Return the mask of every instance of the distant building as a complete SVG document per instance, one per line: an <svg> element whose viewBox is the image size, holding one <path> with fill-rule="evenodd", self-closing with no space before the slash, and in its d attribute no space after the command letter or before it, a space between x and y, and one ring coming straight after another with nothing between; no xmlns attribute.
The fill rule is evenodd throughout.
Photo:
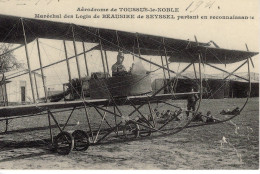
<svg viewBox="0 0 260 174"><path fill-rule="evenodd" d="M14 70L16 71L11 71L4 74L6 78L8 81L6 84L6 88L7 98L9 104L15 103L32 103L33 101L32 93L29 75L27 70ZM36 72L32 72L32 84L33 82L34 95L36 100L42 97L44 97L44 91L42 79L42 75ZM23 75L22 76L23 73L27 73ZM14 77L16 76L18 76L18 77ZM17 75L21 75L21 76L20 76ZM12 77L13 77L15 78L11 78Z"/></svg>
<svg viewBox="0 0 260 174"><path fill-rule="evenodd" d="M215 75L211 75L203 74L204 79L203 77L202 83L203 87L203 98L212 98L216 99L225 98L238 98L247 97L247 92L249 87L249 83L243 79L241 80L237 78L229 78L225 80L223 80L226 76L222 74ZM186 72L185 76L189 78L185 78L182 76L177 79L177 78L172 80L172 84L171 84L159 93L169 93L170 89L175 92L177 93L181 93L190 92L191 87L195 88L195 90L199 91L199 80L194 77L194 73L191 73L187 74ZM251 91L250 96L253 97L259 97L259 84L258 77L259 77L257 73L252 73L250 74L251 78ZM156 91L166 84L169 80L170 79L165 79L159 78L161 79L155 79L152 83L152 87L153 91ZM246 73L240 73L239 75L247 79L248 74ZM171 89L174 85L175 89ZM177 83L177 85L173 84Z"/></svg>
<svg viewBox="0 0 260 174"><path fill-rule="evenodd" d="M6 90L6 84L10 82L11 81L6 81L4 75L1 74L0 77L0 106L4 106L8 105L8 102Z"/></svg>

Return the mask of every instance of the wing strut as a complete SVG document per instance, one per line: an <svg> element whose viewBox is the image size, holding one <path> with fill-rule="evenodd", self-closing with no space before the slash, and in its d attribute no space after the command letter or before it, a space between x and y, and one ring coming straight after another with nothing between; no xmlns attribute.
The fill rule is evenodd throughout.
<svg viewBox="0 0 260 174"><path fill-rule="evenodd" d="M39 42L38 37L36 40L38 52L39 61L41 72L41 74L43 85L45 97L45 102L47 102L47 93L45 79L43 70L41 56Z"/></svg>
<svg viewBox="0 0 260 174"><path fill-rule="evenodd" d="M32 94L34 104L36 102L35 100L34 91L32 79L31 73L32 71L31 72L30 60L28 52L27 43L25 29L23 20L21 17L21 21L23 32L24 37L25 49L27 62L30 81Z"/></svg>
<svg viewBox="0 0 260 174"><path fill-rule="evenodd" d="M251 57L249 58L254 69L254 64ZM249 50L247 44L245 44L246 46L247 51L249 52Z"/></svg>
<svg viewBox="0 0 260 174"><path fill-rule="evenodd" d="M66 61L68 73L69 81L69 83L70 85L72 81L70 67L69 60L67 52L66 43L64 39L63 42L65 54Z"/></svg>
<svg viewBox="0 0 260 174"><path fill-rule="evenodd" d="M169 69L168 59L167 58L167 51L165 45L165 40L163 37L162 40L164 47L164 51L166 63L167 69L168 69ZM170 73L170 71L169 70L168 71L169 80L171 78Z"/></svg>
<svg viewBox="0 0 260 174"><path fill-rule="evenodd" d="M103 70L104 74L106 74L106 70L104 60L103 49L102 45L102 41L103 40L99 39L100 47L101 61L102 59ZM100 34L99 29L97 30L98 32L99 38L100 36Z"/></svg>
<svg viewBox="0 0 260 174"><path fill-rule="evenodd" d="M76 62L78 72L78 76L80 80L81 79L80 66L79 67L78 55L76 46L75 39L74 26L72 26L72 30L73 42L74 50L75 54Z"/></svg>
<svg viewBox="0 0 260 174"><path fill-rule="evenodd" d="M89 72L88 67L86 54L85 45L83 41L82 40L82 45L84 54L82 55L84 55L84 59L85 63L87 76L89 76Z"/></svg>

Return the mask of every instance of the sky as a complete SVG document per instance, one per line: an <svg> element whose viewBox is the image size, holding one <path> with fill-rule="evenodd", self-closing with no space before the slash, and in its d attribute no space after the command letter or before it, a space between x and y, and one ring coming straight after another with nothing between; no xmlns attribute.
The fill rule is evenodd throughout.
<svg viewBox="0 0 260 174"><path fill-rule="evenodd" d="M98 0L28 0L15 0L11 1L0 1L0 13L2 14L32 18L37 14L47 15L49 14L74 15L73 19L64 18L60 19L43 19L49 20L65 22L88 26L142 33L194 41L194 35L201 42L208 42L212 40L218 44L221 48L241 50L246 50L245 43L248 45L250 51L259 51L259 1L257 0L194 0L141 0L143 1L133 0L124 1L116 0L108 0L104 1ZM56 40L40 39L40 44L43 61L43 66L65 58L62 41ZM68 76L65 62L45 70L45 74L47 77L48 87L56 89L62 89L61 84L68 82ZM81 15L93 15L95 14L129 14L142 15L165 14L174 15L175 19L96 19L92 18L84 19L74 17ZM99 51L94 51L87 54L87 58L90 72L102 71L101 57ZM241 20L209 19L185 19L177 20L179 16L188 16L186 15L195 16L227 16L250 16L255 19ZM180 12L142 12L120 11L121 10L129 10L124 8L152 8L156 9L161 8L178 8ZM35 41L28 45L32 69L39 68L39 63ZM108 9L115 8L118 12L104 12L82 11L76 11L81 7L89 9ZM19 61L26 63L24 47L14 52ZM110 68L116 61L116 57L117 53L109 51L108 56ZM259 72L259 54L251 59L254 61L255 68L251 67L252 72ZM188 64L182 63L174 63L169 67L178 72ZM226 67L223 65L216 65L230 72L240 65L240 63L231 64ZM124 64L128 70L133 62L131 55L125 55ZM77 73L76 64L75 60L71 60L70 63L72 71L72 77L77 78ZM208 74L216 74L221 72L205 66L201 70ZM86 73L83 56L80 56L80 70L83 77ZM71 42L67 42L68 53L70 57L74 55L73 46ZM158 71L152 75L152 79L164 77L162 71ZM160 58L143 56L148 59L160 64ZM157 69L155 67L143 62L146 69L151 70ZM82 44L77 42L77 48L78 52L82 52ZM237 72L247 72L247 67L245 66ZM86 49L92 48L93 44L86 44ZM188 70L193 72L193 69Z"/></svg>

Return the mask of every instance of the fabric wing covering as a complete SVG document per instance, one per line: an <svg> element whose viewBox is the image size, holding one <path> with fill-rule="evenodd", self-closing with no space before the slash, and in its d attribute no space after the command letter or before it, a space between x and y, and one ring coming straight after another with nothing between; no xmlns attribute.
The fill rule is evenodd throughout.
<svg viewBox="0 0 260 174"><path fill-rule="evenodd" d="M164 43L163 41L163 37L138 33L134 33L94 27L82 26L69 23L65 23L34 19L24 18L14 16L0 15L0 42L9 43L24 44L23 25L25 29L26 37L28 43L37 38L42 38L60 40L73 40L73 32L76 41L81 41L99 44L101 39L103 49L110 51L118 51L119 47L124 53L138 54L139 52L137 44L137 37L140 49L140 54L143 55L158 56L165 55L165 48L168 57L170 57L169 61L180 62L198 62L198 53L201 53L203 62L209 63L228 64L237 62L249 58L258 54L258 52L243 51L209 47L208 43L192 42L194 41L176 39L164 37Z"/></svg>

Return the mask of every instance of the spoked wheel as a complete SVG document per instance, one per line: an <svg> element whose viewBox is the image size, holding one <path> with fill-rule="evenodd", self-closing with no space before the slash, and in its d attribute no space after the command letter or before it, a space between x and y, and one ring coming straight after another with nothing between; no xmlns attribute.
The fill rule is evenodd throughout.
<svg viewBox="0 0 260 174"><path fill-rule="evenodd" d="M69 154L73 149L74 145L74 139L72 135L69 133L64 131L60 133L55 137L54 144L55 150L56 150L58 154L65 155Z"/></svg>
<svg viewBox="0 0 260 174"><path fill-rule="evenodd" d="M125 138L129 139L133 139L138 137L139 135L139 125L138 125L135 123L131 121L128 121L125 125L123 131L123 135L124 133Z"/></svg>
<svg viewBox="0 0 260 174"><path fill-rule="evenodd" d="M89 138L88 134L84 131L80 130L75 130L72 134L72 135L74 138L74 149L78 151L84 151L88 149L90 145Z"/></svg>

